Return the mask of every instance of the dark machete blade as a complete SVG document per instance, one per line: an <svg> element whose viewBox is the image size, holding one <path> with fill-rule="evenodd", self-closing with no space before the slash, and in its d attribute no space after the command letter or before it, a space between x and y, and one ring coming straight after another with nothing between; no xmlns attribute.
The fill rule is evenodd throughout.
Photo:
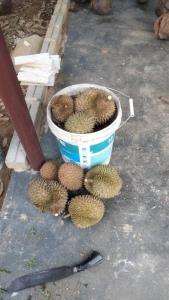
<svg viewBox="0 0 169 300"><path fill-rule="evenodd" d="M16 292L24 289L32 287L50 282L52 282L65 278L74 274L75 273L80 272L92 267L103 260L103 258L101 254L96 251L93 251L89 258L80 264L75 266L65 266L57 268L53 268L45 270L32 273L18 278L13 281L12 282L7 291L10 293Z"/></svg>
<svg viewBox="0 0 169 300"><path fill-rule="evenodd" d="M21 290L39 285L49 282L51 282L62 279L69 276L73 274L73 267L62 267L58 268L54 268L41 271L37 272L22 276L18 278L17 278L13 281L12 282L7 291L10 293L16 292Z"/></svg>

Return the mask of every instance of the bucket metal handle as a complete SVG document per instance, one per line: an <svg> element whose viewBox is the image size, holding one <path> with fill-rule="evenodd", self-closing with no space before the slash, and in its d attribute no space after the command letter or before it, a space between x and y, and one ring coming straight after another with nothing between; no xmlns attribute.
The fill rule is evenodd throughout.
<svg viewBox="0 0 169 300"><path fill-rule="evenodd" d="M120 94L125 97L128 98L129 102L129 105L130 113L127 119L124 121L123 122L120 126L119 128L123 127L129 120L131 118L135 117L134 106L133 99L128 95L118 90L111 88L107 88L110 89L112 91L113 91Z"/></svg>

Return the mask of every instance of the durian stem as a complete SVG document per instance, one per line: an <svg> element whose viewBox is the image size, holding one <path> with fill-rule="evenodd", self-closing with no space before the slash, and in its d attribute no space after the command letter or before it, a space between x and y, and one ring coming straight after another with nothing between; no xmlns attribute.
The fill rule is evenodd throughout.
<svg viewBox="0 0 169 300"><path fill-rule="evenodd" d="M66 219L70 217L70 214L66 214L68 215L63 216L63 219Z"/></svg>
<svg viewBox="0 0 169 300"><path fill-rule="evenodd" d="M89 179L91 178L87 179L87 177L84 181L89 183L93 183L93 179Z"/></svg>
<svg viewBox="0 0 169 300"><path fill-rule="evenodd" d="M108 100L112 100L112 96L110 94L108 97Z"/></svg>

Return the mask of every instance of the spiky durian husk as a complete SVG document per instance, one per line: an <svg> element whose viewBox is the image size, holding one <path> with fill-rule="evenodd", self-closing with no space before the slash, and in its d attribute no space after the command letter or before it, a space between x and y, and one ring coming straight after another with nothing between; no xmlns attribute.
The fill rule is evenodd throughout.
<svg viewBox="0 0 169 300"><path fill-rule="evenodd" d="M107 122L114 114L116 110L116 106L112 96L106 92L102 90L96 89L89 89L82 93L76 98L75 105L75 110L78 111L88 111L92 112L95 116L97 125L98 124L103 124Z"/></svg>
<svg viewBox="0 0 169 300"><path fill-rule="evenodd" d="M61 165L58 172L58 176L59 180L64 187L71 191L78 190L82 187L83 183L84 174L83 169L79 166L75 164L71 163L65 163Z"/></svg>
<svg viewBox="0 0 169 300"><path fill-rule="evenodd" d="M68 198L68 194L65 188L60 185L57 181L51 180L52 181L41 179L34 179L30 184L28 190L28 195L33 205L34 205L40 209L44 212L50 212L56 214L60 214L64 209Z"/></svg>
<svg viewBox="0 0 169 300"><path fill-rule="evenodd" d="M65 125L65 130L69 132L81 134L92 133L95 125L95 119L94 115L90 112L79 112L73 114L66 120Z"/></svg>
<svg viewBox="0 0 169 300"><path fill-rule="evenodd" d="M42 178L46 179L51 180L57 179L58 169L59 169L59 165L56 161L50 160L51 161L46 161L42 166L40 170L40 174Z"/></svg>
<svg viewBox="0 0 169 300"><path fill-rule="evenodd" d="M78 227L81 228L87 228L96 224L103 218L104 212L105 210L104 205L102 201L93 197L94 196L87 195L85 196L77 196L71 199L71 201L68 210L71 217L72 222Z"/></svg>
<svg viewBox="0 0 169 300"><path fill-rule="evenodd" d="M51 190L49 182L43 179L35 179L29 184L28 191L28 196L33 204L37 206L38 207L42 208L44 207L51 202L52 199L51 194Z"/></svg>
<svg viewBox="0 0 169 300"><path fill-rule="evenodd" d="M52 115L55 122L56 121L61 122L65 122L68 117L72 114L73 114L74 106L73 100L72 97L66 95L62 95L53 99L51 106Z"/></svg>
<svg viewBox="0 0 169 300"><path fill-rule="evenodd" d="M98 90L99 89L90 88L81 93L76 97L75 104L75 111L78 112L89 110L93 110L95 105L95 99L97 98Z"/></svg>
<svg viewBox="0 0 169 300"><path fill-rule="evenodd" d="M53 213L54 215L58 215L62 213L65 208L68 198L68 194L65 188L62 186L57 182L53 182L51 183L52 195L52 201L49 207L49 212Z"/></svg>
<svg viewBox="0 0 169 300"><path fill-rule="evenodd" d="M96 175L95 177L94 175L93 181L90 182L91 186L91 193L96 196L104 199L108 199L117 195L118 194L114 187L114 183L112 181L109 176Z"/></svg>
<svg viewBox="0 0 169 300"><path fill-rule="evenodd" d="M99 124L103 124L107 122L114 114L116 110L115 102L114 101L112 96L104 92L100 92L96 100L95 110L96 118L96 123Z"/></svg>
<svg viewBox="0 0 169 300"><path fill-rule="evenodd" d="M122 181L116 169L109 165L101 165L95 167L89 171L87 173L85 177L84 183L87 190L92 194L97 197L99 197L105 199L112 198L119 194L120 191L122 187Z"/></svg>

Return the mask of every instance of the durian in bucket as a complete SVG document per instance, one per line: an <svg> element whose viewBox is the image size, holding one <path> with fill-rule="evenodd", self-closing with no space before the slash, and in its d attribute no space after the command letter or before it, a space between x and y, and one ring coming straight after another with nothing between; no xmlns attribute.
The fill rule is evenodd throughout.
<svg viewBox="0 0 169 300"><path fill-rule="evenodd" d="M47 109L47 120L49 127L51 131L57 139L58 144L60 152L62 157L65 162L72 162L78 164L83 168L90 168L96 165L101 164L108 164L111 158L113 143L115 138L116 130L120 127L122 116L122 111L120 101L116 94L109 89L105 87L99 85L89 84L76 84L63 89L56 93L49 103ZM113 99L115 106L111 105L109 110L107 111L107 115L113 111L113 109L116 110L115 118L104 127L100 130L95 131L90 133L90 128L94 127L93 118L92 116L86 116L83 110L83 100L80 96L81 93L85 91L89 91L93 90L93 98L94 96L94 90L98 89L100 91L109 95L109 100ZM69 97L73 96L77 96L76 101L74 105L77 112L71 113L69 117L65 122L64 129L59 126L52 118L52 104L54 98L60 98L61 95L67 95L67 102L70 106L70 110L72 110L72 104ZM88 118L85 120L90 120L85 128L87 128L86 133L82 133L70 132L71 130L72 123L76 122L76 124L79 124L82 118ZM99 123L104 123L106 120L99 119L97 115L95 115L95 124ZM90 101L88 104L89 108L87 113L92 112L92 107ZM99 104L101 109L105 103L100 101Z"/></svg>

